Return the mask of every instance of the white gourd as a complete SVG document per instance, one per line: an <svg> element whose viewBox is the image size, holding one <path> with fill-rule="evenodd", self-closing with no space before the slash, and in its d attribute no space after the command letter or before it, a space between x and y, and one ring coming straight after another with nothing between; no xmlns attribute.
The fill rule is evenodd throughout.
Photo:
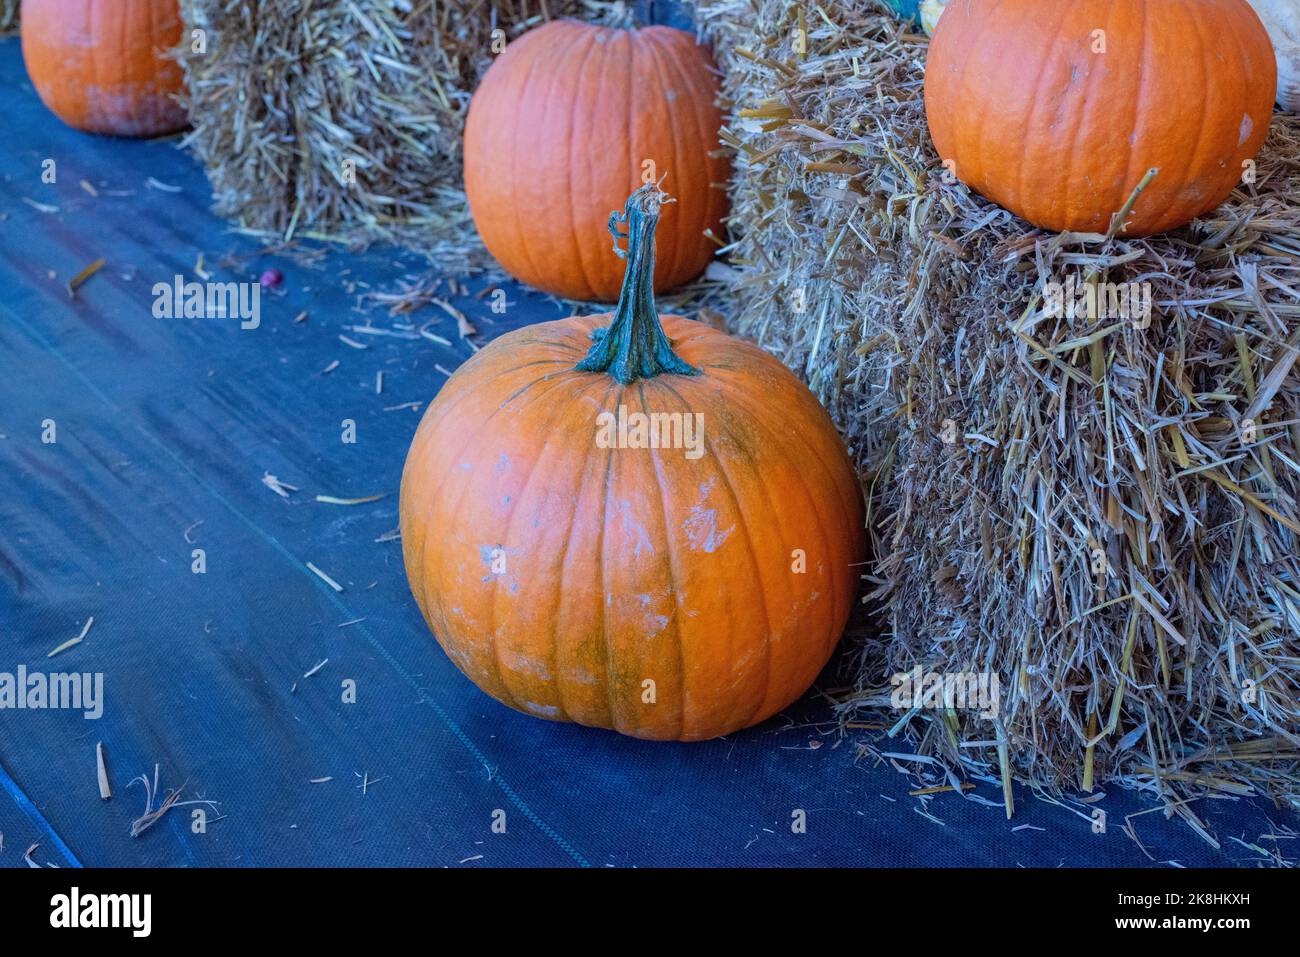
<svg viewBox="0 0 1300 957"><path fill-rule="evenodd" d="M949 0L922 0L919 6L922 26L927 35L933 35L936 26Z"/></svg>
<svg viewBox="0 0 1300 957"><path fill-rule="evenodd" d="M1278 64L1278 102L1287 112L1300 112L1300 0L1249 0L1268 31L1276 53Z"/></svg>

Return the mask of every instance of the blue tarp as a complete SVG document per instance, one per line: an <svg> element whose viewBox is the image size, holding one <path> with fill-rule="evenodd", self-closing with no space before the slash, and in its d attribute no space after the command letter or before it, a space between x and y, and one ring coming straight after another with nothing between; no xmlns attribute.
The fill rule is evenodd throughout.
<svg viewBox="0 0 1300 957"><path fill-rule="evenodd" d="M61 865L1137 865L1173 860L1188 865L1254 863L1260 856L1226 838L1254 839L1286 815L1263 802L1207 801L1197 807L1224 839L1221 853L1158 811L1132 819L1151 860L1120 828L1123 817L1155 806L1125 792L1108 796L1109 831L1094 836L1089 821L1019 791L1016 819L948 793L932 800L923 818L902 774L858 758L855 741L836 737L825 700L813 692L785 715L729 738L693 745L650 743L519 715L488 698L464 679L432 640L406 587L398 541L376 541L396 527L399 474L419 413L390 407L432 399L450 370L471 354L450 316L428 308L415 317L455 345L350 334L345 327L366 321L356 297L423 270L419 257L380 248L361 255L329 250L315 266L267 256L208 212L209 185L176 141L126 142L73 133L47 114L26 82L16 41L0 41L0 82L6 104L0 163L0 669L103 673L105 705L98 721L68 710L0 710L0 865L18 866L31 843L36 861ZM194 276L200 253L217 280L251 280L273 265L286 275L282 293L265 296L256 330L229 320L155 318L153 285ZM505 316L470 295L455 299L486 340L518 325L559 316L555 303L513 286ZM139 838L128 834L146 799L138 781L157 766L162 790L183 786L183 799L217 803L176 807ZM104 744L113 796L101 801L96 780L96 743ZM318 504L315 494L360 498L380 492L386 499L355 507ZM71 297L65 283L100 257L107 264ZM300 489L283 499L262 482L267 472ZM47 659L47 653L80 633L89 615L95 622L81 643ZM305 565L310 561L344 586L337 594ZM192 833L191 812L207 809L207 833ZM356 420L357 443L340 442L342 420ZM192 573L193 548L205 550L206 574ZM807 812L806 834L791 830L795 809ZM356 682L356 704L341 701L346 679ZM44 161L55 160L56 183L41 181ZM1000 801L997 786L980 784L976 793ZM340 333L367 342L363 351L340 342ZM832 662L822 686L843 684Z"/></svg>

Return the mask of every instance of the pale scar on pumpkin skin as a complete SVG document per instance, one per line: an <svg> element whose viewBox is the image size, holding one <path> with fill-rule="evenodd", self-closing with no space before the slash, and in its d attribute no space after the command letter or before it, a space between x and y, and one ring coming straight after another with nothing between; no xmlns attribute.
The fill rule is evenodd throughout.
<svg viewBox="0 0 1300 957"><path fill-rule="evenodd" d="M559 715L559 709L557 706L543 705L532 702L522 702L521 707L534 714L547 717L554 717Z"/></svg>
<svg viewBox="0 0 1300 957"><path fill-rule="evenodd" d="M649 593L644 593L638 596L638 600L645 614L643 618L643 633L645 638L652 638L663 632L672 621L672 616L656 613L655 609L662 607L671 602L672 597L667 591L658 597Z"/></svg>
<svg viewBox="0 0 1300 957"><path fill-rule="evenodd" d="M1242 120L1239 139L1238 146L1244 145L1250 137L1253 131L1253 121L1249 114L1245 114Z"/></svg>
<svg viewBox="0 0 1300 957"><path fill-rule="evenodd" d="M541 660L512 652L504 648L501 653L502 663L509 671L519 674L526 674L542 681L550 681L552 677L547 663Z"/></svg>
<svg viewBox="0 0 1300 957"><path fill-rule="evenodd" d="M735 528L734 524L722 530L717 529L717 514L715 509L704 509L700 505L692 506L691 513L682 523L682 529L693 549L712 554L730 537Z"/></svg>
<svg viewBox="0 0 1300 957"><path fill-rule="evenodd" d="M717 483L716 476L698 487L699 499L689 510L688 514L681 524L681 528L693 550L701 550L710 554L716 551L730 536L735 529L735 524L719 531L717 524L717 510L713 508L706 508L706 504Z"/></svg>
<svg viewBox="0 0 1300 957"><path fill-rule="evenodd" d="M614 511L620 520L623 532L627 539L634 542L633 553L634 557L640 557L644 551L651 555L655 553L654 545L644 525L637 521L630 501L624 500L614 503Z"/></svg>

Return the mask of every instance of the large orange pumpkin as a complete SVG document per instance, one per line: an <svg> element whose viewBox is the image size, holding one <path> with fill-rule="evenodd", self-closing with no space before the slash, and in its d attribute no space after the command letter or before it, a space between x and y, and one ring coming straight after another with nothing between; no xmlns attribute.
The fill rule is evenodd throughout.
<svg viewBox="0 0 1300 957"><path fill-rule="evenodd" d="M718 247L704 233L722 237L729 163L718 152L721 115L715 103L719 88L710 54L688 33L665 26L623 31L569 21L553 21L511 42L489 69L470 103L464 142L465 186L473 219L486 247L508 272L532 286L568 298L611 302L618 294L623 274L602 236L605 219L639 184L660 177L679 202L666 210L660 230L655 290L665 290L697 277Z"/></svg>
<svg viewBox="0 0 1300 957"><path fill-rule="evenodd" d="M828 659L850 613L864 542L861 489L830 419L807 389L772 356L751 344L681 316L656 316L651 287L654 230L662 194L648 185L628 200L628 269L616 313L541 323L503 335L474 356L447 382L419 425L406 461L400 492L401 535L409 583L428 624L451 660L485 692L522 712L657 739L702 740L757 723L783 709L805 691ZM680 416L680 443L672 418L660 418L657 434L641 416Z"/></svg>
<svg viewBox="0 0 1300 957"><path fill-rule="evenodd" d="M177 132L187 124L186 112L173 98L183 90L183 75L177 63L160 55L177 47L183 32L178 0L23 0L20 26L23 53L31 80L44 104L69 126L94 133L145 137Z"/></svg>
<svg viewBox="0 0 1300 957"><path fill-rule="evenodd" d="M926 68L925 99L931 133L937 152L961 181L1040 228L1103 233L1151 168L1159 171L1139 198L1124 232L1135 237L1173 229L1220 205L1241 180L1268 135L1278 71L1268 34L1245 0L951 0L935 31Z"/></svg>

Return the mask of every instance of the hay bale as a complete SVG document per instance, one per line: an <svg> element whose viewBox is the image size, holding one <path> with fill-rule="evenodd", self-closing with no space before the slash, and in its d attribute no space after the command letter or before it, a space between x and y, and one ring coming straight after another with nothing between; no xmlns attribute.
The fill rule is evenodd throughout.
<svg viewBox="0 0 1300 957"><path fill-rule="evenodd" d="M924 710L889 720L943 766L924 772L938 785L963 777L1019 778L1056 793L1112 780L1160 794L1198 829L1200 821L1178 795L1265 793L1300 803L1300 509L1300 378L1295 367L1300 325L1300 119L1279 114L1259 163L1258 180L1188 230L1140 241L1044 234L946 178L928 136L922 97L926 40L873 0L830 0L806 12L781 0L703 0L698 11L728 70L728 96L736 105L724 136L737 152L732 222L737 324L805 376L837 420L867 476L878 560L868 580L887 632L863 646L859 690L845 701L846 710L889 705L888 676L913 669L995 674L1003 697L995 721L964 711ZM1042 303L1046 284L1071 276L1113 283L1150 282L1156 304L1150 326L1048 316Z"/></svg>
<svg viewBox="0 0 1300 957"><path fill-rule="evenodd" d="M179 53L190 93L193 130L184 140L205 167L213 188L215 211L248 231L282 239L301 236L354 243L395 242L425 251L451 269L481 257L461 188L460 141L470 93L492 58L492 31L500 27L509 39L549 17L568 15L617 20L623 6L586 0L475 0L465 3L359 0L338 4L294 0L182 0L188 43ZM194 50L188 41L192 29L205 31L206 49Z"/></svg>

